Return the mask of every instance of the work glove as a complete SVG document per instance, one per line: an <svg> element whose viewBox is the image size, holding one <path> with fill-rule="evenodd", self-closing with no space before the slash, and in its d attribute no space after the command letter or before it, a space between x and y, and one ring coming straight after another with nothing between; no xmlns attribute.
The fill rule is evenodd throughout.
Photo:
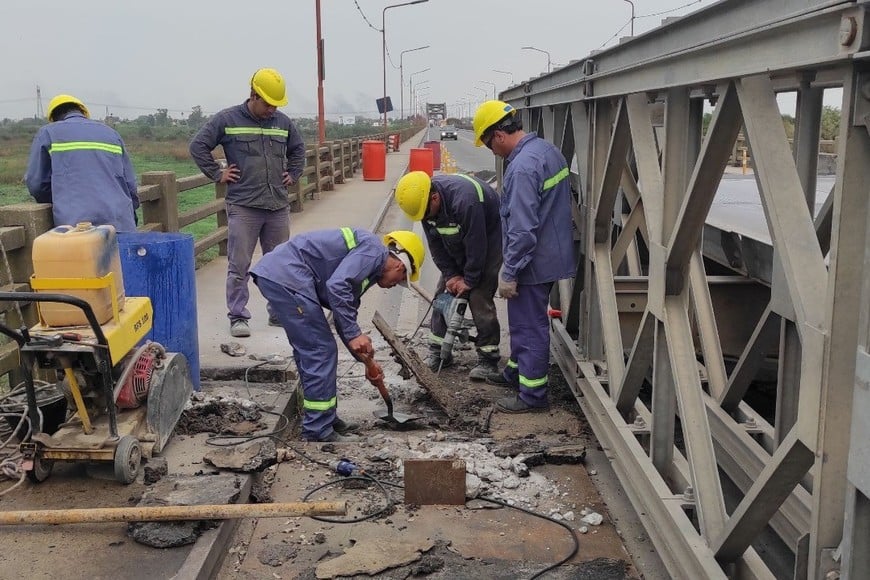
<svg viewBox="0 0 870 580"><path fill-rule="evenodd" d="M516 281L507 281L501 278L499 279L498 290L499 296L505 299L510 299L516 297L518 294Z"/></svg>

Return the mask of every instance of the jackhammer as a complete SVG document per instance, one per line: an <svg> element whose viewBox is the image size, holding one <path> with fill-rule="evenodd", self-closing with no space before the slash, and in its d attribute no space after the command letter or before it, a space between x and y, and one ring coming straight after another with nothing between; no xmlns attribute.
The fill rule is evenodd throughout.
<svg viewBox="0 0 870 580"><path fill-rule="evenodd" d="M475 337L469 337L469 330L474 326L473 321L465 319L468 302L467 295L454 296L445 292L438 295L433 302L433 310L443 316L447 325L447 329L440 348L440 358L439 371L444 362L450 358L453 347L457 340L461 343L475 340Z"/></svg>

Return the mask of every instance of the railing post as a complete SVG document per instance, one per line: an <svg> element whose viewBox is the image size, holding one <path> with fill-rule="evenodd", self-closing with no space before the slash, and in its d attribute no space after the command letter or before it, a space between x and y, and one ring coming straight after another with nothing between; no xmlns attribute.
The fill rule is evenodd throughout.
<svg viewBox="0 0 870 580"><path fill-rule="evenodd" d="M151 202L142 203L143 219L144 223L160 223L162 232L179 232L178 209L178 197L176 177L175 172L168 171L143 172L141 179L142 185L158 185L160 189L160 198Z"/></svg>
<svg viewBox="0 0 870 580"><path fill-rule="evenodd" d="M347 139L341 140L341 154L343 175L345 179L352 178L353 174L353 165L351 151L351 141Z"/></svg>

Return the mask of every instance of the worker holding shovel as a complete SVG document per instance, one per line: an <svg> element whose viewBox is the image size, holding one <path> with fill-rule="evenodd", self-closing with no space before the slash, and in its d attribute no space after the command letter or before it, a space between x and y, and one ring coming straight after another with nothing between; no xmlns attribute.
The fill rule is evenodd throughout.
<svg viewBox="0 0 870 580"><path fill-rule="evenodd" d="M425 253L422 240L411 231L394 231L381 238L366 230L346 227L299 234L266 254L251 270L254 281L281 323L293 348L303 393L303 417L302 438L309 441L336 442L357 441L356 437L347 434L358 427L340 419L337 414L337 394L336 381L338 357L337 347L323 309L332 311L337 334L354 356L361 360L373 358L374 352L370 338L362 332L357 322L358 310L362 294L373 285L388 288L418 280Z"/></svg>

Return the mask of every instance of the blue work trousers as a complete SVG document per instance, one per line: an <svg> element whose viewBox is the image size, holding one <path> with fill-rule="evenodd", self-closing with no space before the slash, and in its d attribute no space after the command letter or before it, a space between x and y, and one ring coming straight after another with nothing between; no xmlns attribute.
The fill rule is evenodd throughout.
<svg viewBox="0 0 870 580"><path fill-rule="evenodd" d="M550 344L548 311L550 294L553 282L533 285L517 285L518 296L507 300L511 353L504 375L510 384L519 388L519 396L522 401L533 407L548 406L548 377Z"/></svg>
<svg viewBox="0 0 870 580"><path fill-rule="evenodd" d="M338 358L336 342L321 306L283 286L257 276L255 283L270 305L273 315L277 316L293 348L299 378L303 391L303 411L302 438L311 441L320 441L332 434L337 415L337 393L336 378Z"/></svg>
<svg viewBox="0 0 870 580"><path fill-rule="evenodd" d="M231 321L252 318L247 306L249 298L249 271L254 251L259 240L263 255L289 239L289 209L270 210L227 204L226 208L228 229L227 252L228 268L226 284L226 295L228 315ZM274 315L270 308L269 315Z"/></svg>

